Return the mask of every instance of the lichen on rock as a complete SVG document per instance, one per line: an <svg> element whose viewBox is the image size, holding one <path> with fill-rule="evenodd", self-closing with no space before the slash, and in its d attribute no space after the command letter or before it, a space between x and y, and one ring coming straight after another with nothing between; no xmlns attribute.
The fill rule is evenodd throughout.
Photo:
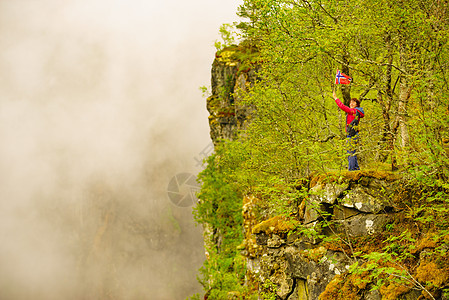
<svg viewBox="0 0 449 300"><path fill-rule="evenodd" d="M416 290L393 283L383 284L381 289L370 291L374 282L367 271L356 275L348 271L356 260L362 262L367 261L354 253L359 252L368 253L381 250L382 244L378 242L386 239L385 230L387 225L398 221L401 210L395 202L397 192L401 185L397 178L389 174L364 171L352 176L334 174L311 181L309 197L302 202L305 206L303 217L274 216L258 223L254 222L258 217L253 210L252 218L253 222L251 226L245 227L246 237L256 243L258 251L247 257L248 268L261 283L268 281L277 285L277 297L284 300L303 299L367 299L371 300L392 299L414 299ZM440 270L439 274L447 274L431 263L425 264L423 260L415 276L421 281L428 281L440 286L447 281L446 275L431 277L429 270ZM416 249L415 255L429 249L435 249L438 244L435 237L426 236L410 249ZM303 233L315 231L315 236L308 236ZM259 284L259 291L263 292L263 284ZM245 215L250 215L245 204ZM257 265L257 274L254 274L254 265ZM445 242L444 238L440 238L441 243ZM320 213L316 212L320 209L325 209Z"/></svg>

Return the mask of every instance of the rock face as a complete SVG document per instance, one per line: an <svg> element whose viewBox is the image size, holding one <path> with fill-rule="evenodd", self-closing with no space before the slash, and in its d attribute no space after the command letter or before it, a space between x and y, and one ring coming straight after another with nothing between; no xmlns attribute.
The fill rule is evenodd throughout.
<svg viewBox="0 0 449 300"><path fill-rule="evenodd" d="M210 134L212 141L216 144L218 140L224 139L232 140L239 131L245 129L249 117L250 117L252 109L243 103L243 99L239 96L241 91L245 91L255 82L256 78L257 66L241 70L243 66L242 60L237 57L237 54L242 52L242 49L236 46L227 48L217 54L212 66L211 84L212 90L212 94L207 100L207 108L210 114L209 118Z"/></svg>
<svg viewBox="0 0 449 300"><path fill-rule="evenodd" d="M305 299L310 300L318 299L332 279L337 275L344 274L355 261L347 256L343 250L326 248L318 234L330 236L339 233L344 233L351 237L364 236L375 234L384 228L386 224L392 220L394 213L394 205L390 199L395 190L395 178L375 178L373 174L361 172L351 173L349 178L342 177L328 182L323 181L315 182L310 189L310 194L303 209L301 222L303 226L313 230L319 222L328 220L329 227L313 236L305 236L299 232L289 231L293 224L286 226L287 220L281 221L277 217L254 226L250 227L252 215L250 203L257 200L246 201L244 213L246 237L246 249L245 253L248 263L248 277L258 277L262 283L271 282L276 286L275 292L278 299L289 300ZM371 299L381 299L370 294Z"/></svg>

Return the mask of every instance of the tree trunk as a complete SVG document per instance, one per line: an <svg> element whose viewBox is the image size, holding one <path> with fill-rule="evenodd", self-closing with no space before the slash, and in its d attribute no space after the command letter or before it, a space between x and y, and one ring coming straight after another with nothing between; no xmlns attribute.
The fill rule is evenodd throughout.
<svg viewBox="0 0 449 300"><path fill-rule="evenodd" d="M404 78L401 79L398 107L398 115L399 129L401 141L401 145L403 150L407 149L409 145L409 133L407 119L407 105L410 95L412 87L408 85L407 80Z"/></svg>
<svg viewBox="0 0 449 300"><path fill-rule="evenodd" d="M399 128L400 138L402 150L408 149L409 143L409 134L407 118L408 112L408 106L407 104L412 90L412 86L410 86L408 78L408 65L407 53L404 40L400 48L400 65L401 69L407 73L402 75L400 79L400 87L398 103L398 119L397 117Z"/></svg>
<svg viewBox="0 0 449 300"><path fill-rule="evenodd" d="M341 85L341 89L343 97L343 103L347 106L349 106L350 100L351 99L350 92L350 84L343 84L345 85ZM348 54L345 49L345 53L343 54L343 58L342 73L347 74L345 75L352 76L350 75L349 64L349 54Z"/></svg>
<svg viewBox="0 0 449 300"><path fill-rule="evenodd" d="M393 128L395 127L391 122L391 117L390 113L391 107L393 100L393 96L394 92L392 86L392 74L393 56L393 52L391 42L391 35L387 34L385 37L385 43L388 53L386 58L388 63L385 71L382 84L383 92L379 92L378 97L378 102L381 104L383 120L384 120L383 136L381 141L385 143L386 155L382 155L381 161L386 161L389 155L391 158L391 167L392 171L397 170L397 161L395 149L395 140L396 130Z"/></svg>

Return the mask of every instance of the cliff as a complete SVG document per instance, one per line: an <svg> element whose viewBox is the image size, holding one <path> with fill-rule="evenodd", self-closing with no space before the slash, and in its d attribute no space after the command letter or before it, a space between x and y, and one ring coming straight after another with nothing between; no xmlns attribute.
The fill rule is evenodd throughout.
<svg viewBox="0 0 449 300"><path fill-rule="evenodd" d="M422 194L433 188L411 186L402 174L377 170L364 170L355 172L335 172L320 174L313 174L305 181L298 183L298 188L306 191L306 196L296 203L292 203L288 214L270 215L261 212L262 200L253 195L243 195L242 207L244 239L239 249L246 263L245 279L246 294L230 292L227 299L280 299L284 300L347 299L449 299L445 291L449 286L449 245L449 233L415 221L417 217L426 218L426 212L416 208L426 206L420 204ZM249 125L254 110L243 103L242 94L256 82L257 67L242 70L243 63L237 53L243 49L235 47L226 49L217 55L212 66L212 96L207 99L207 107L210 113L209 121L212 139L216 145L223 139L231 140ZM213 230L207 232L209 242L218 241L218 237L211 238Z"/></svg>
<svg viewBox="0 0 449 300"><path fill-rule="evenodd" d="M235 46L226 48L218 53L212 65L211 80L212 95L207 100L207 108L210 114L209 119L211 140L216 144L222 139L232 140L238 132L245 129L248 118L250 118L252 109L243 103L242 94L247 91L249 87L253 85L257 78L256 74L258 69L257 65L252 66L246 62L251 55L251 51L241 47Z"/></svg>
<svg viewBox="0 0 449 300"><path fill-rule="evenodd" d="M259 292L271 293L278 299L400 299L392 296L402 294L401 299L417 299L421 292L410 286L406 287L398 286L389 290L369 290L370 278L357 278L364 283L353 284L355 277L347 279L349 269L355 262L364 263L363 255L381 250L384 245L379 243L390 234L399 234L409 228L405 222L401 203L403 187L392 174L359 171L343 174L337 178L315 181L309 190L310 196L302 202L297 217L290 220L277 216L254 225L252 220L255 216L252 212L258 200L252 197L245 198L243 210L245 218L245 255L247 259L247 275L254 282L259 282L258 286ZM304 228L313 229L315 234L304 234ZM422 247L421 252L417 251L415 255L419 255L427 249ZM267 282L274 285L266 289ZM435 248L437 244L431 244L430 248ZM389 232L385 232L386 228L390 228Z"/></svg>

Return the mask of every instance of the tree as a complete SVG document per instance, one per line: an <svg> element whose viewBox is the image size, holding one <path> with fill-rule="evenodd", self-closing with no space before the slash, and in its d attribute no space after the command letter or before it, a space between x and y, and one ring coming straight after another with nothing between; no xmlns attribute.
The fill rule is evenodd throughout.
<svg viewBox="0 0 449 300"><path fill-rule="evenodd" d="M338 119L331 106L324 101L331 92L334 71L338 68L355 79L351 87L344 86L341 92L347 104L352 94L357 94L370 109L367 114L374 125L367 124L366 148L377 149L374 158L383 162L390 156L392 168L396 169L398 163L416 170L414 163L418 161L436 164L442 177L447 177L447 156L442 148L442 135L447 135L448 123L445 117L448 103L447 94L447 36L448 21L445 17L448 4L444 1L424 1L412 0L379 2L370 0L340 2L336 1L246 0L240 9L241 16L249 18L249 22L239 26L245 31L244 36L258 43L264 64L263 81L257 89L264 89L272 95L274 90L287 102L307 110L307 115L298 110L293 113L300 115L301 128L308 132L317 127L330 136L341 134L340 126L334 126ZM249 97L261 107L263 99L272 103L274 98L261 97L262 91ZM295 143L310 142L310 134L303 133L295 137ZM438 122L439 133L429 129ZM327 145L323 143L320 151L324 151ZM291 116L284 122L289 122L295 117ZM327 139L327 143L332 143L333 139ZM296 152L302 153L307 147Z"/></svg>

